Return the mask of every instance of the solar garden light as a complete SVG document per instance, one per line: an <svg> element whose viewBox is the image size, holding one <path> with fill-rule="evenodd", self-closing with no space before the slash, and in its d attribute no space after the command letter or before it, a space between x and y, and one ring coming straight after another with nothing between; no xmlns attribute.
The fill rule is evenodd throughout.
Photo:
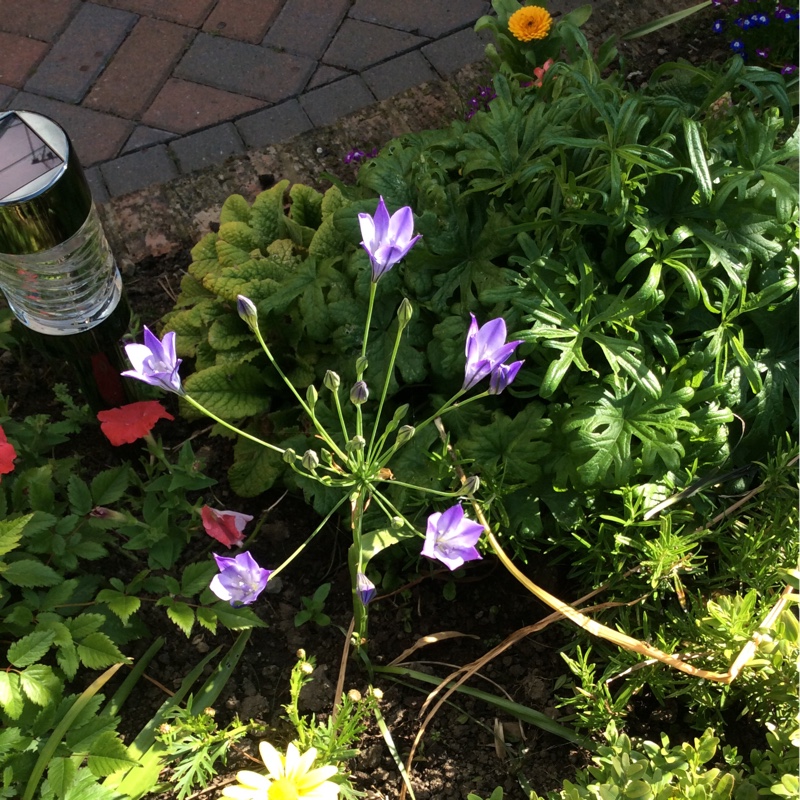
<svg viewBox="0 0 800 800"><path fill-rule="evenodd" d="M25 111L0 112L0 286L14 315L28 330L29 338L57 364L72 363L89 404L96 408L120 405L129 399L119 373L126 365L118 343L130 323L130 309L124 297L121 276L107 242L83 171L65 130L44 115Z"/></svg>

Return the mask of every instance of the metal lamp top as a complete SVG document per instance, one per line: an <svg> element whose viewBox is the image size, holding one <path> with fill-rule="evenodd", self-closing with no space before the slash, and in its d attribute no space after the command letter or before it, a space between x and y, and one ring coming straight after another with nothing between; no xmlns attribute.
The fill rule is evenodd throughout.
<svg viewBox="0 0 800 800"><path fill-rule="evenodd" d="M34 253L51 248L65 241L77 232L86 220L92 205L91 194L79 163L66 133L57 123L40 114L24 111L0 112L0 253L17 255Z"/></svg>

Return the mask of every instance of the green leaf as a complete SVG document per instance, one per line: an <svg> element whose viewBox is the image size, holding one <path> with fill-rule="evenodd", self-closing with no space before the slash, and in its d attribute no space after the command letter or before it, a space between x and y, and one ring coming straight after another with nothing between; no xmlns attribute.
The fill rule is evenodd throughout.
<svg viewBox="0 0 800 800"><path fill-rule="evenodd" d="M248 607L234 607L223 601L220 601L212 606L219 622L230 630L243 630L255 627L266 627L266 624Z"/></svg>
<svg viewBox="0 0 800 800"><path fill-rule="evenodd" d="M64 798L77 773L77 766L70 758L62 757L55 757L49 762L47 770L47 779L57 798Z"/></svg>
<svg viewBox="0 0 800 800"><path fill-rule="evenodd" d="M128 595L123 592L109 589L102 589L97 596L97 602L105 603L114 614L125 624L132 615L137 612L141 605L141 600L137 597Z"/></svg>
<svg viewBox="0 0 800 800"><path fill-rule="evenodd" d="M25 669L20 675L20 687L30 700L36 705L45 706L54 702L61 687L61 681L54 673L51 667L43 664L34 664Z"/></svg>
<svg viewBox="0 0 800 800"><path fill-rule="evenodd" d="M130 484L131 470L129 465L124 465L100 472L91 482L91 492L94 505L106 506L119 500L126 492Z"/></svg>
<svg viewBox="0 0 800 800"><path fill-rule="evenodd" d="M224 367L210 367L193 374L186 379L184 386L189 395L211 413L228 420L237 420L266 411L270 405L266 386L259 370L247 364L242 364L232 371Z"/></svg>
<svg viewBox="0 0 800 800"><path fill-rule="evenodd" d="M220 213L220 225L223 225L235 222L247 223L250 221L251 211L250 206L245 198L239 194L233 194L228 197L223 204ZM191 255L196 258L194 250ZM197 255L203 255L202 252Z"/></svg>
<svg viewBox="0 0 800 800"><path fill-rule="evenodd" d="M0 520L0 556L4 555L9 552L15 549L23 534L23 530L28 522L34 516L30 514L14 520Z"/></svg>
<svg viewBox="0 0 800 800"><path fill-rule="evenodd" d="M80 660L87 667L91 669L100 669L121 661L128 661L107 635L100 632L96 632L89 635L79 642L77 647Z"/></svg>
<svg viewBox="0 0 800 800"><path fill-rule="evenodd" d="M15 672L0 671L0 706L11 719L18 719L22 712L24 707L24 702L20 688L20 683L19 674Z"/></svg>
<svg viewBox="0 0 800 800"><path fill-rule="evenodd" d="M703 146L701 129L697 122L689 117L684 116L682 121L688 149L690 160L702 199L705 204L710 202L713 191L713 185Z"/></svg>
<svg viewBox="0 0 800 800"><path fill-rule="evenodd" d="M69 478L67 491L72 513L81 516L85 516L91 511L93 506L91 493L87 484L77 475L73 473Z"/></svg>
<svg viewBox="0 0 800 800"><path fill-rule="evenodd" d="M188 565L184 570L182 576L180 594L186 597L191 597L199 593L207 587L217 570L215 563L210 561L203 561Z"/></svg>
<svg viewBox="0 0 800 800"><path fill-rule="evenodd" d="M234 462L228 472L228 479L234 492L241 497L254 497L269 489L283 472L284 466L281 458L277 453L241 437L237 442L234 449Z"/></svg>
<svg viewBox="0 0 800 800"><path fill-rule="evenodd" d="M0 575L11 584L26 588L42 586L54 586L63 580L62 576L52 568L38 561L31 559L23 559L4 565L0 565Z"/></svg>
<svg viewBox="0 0 800 800"><path fill-rule="evenodd" d="M88 757L88 767L92 774L98 777L103 777L111 774L117 770L137 766L138 762L129 755L126 747L114 731L105 731L98 736L90 747Z"/></svg>
<svg viewBox="0 0 800 800"><path fill-rule="evenodd" d="M50 648L56 636L55 632L51 630L36 630L13 643L8 649L7 659L14 666L18 668L26 667L40 660Z"/></svg>
<svg viewBox="0 0 800 800"><path fill-rule="evenodd" d="M171 621L175 623L188 638L194 625L195 617L194 610L186 603L182 601L178 601L173 598L163 598L158 604L166 606L167 611L167 615Z"/></svg>
<svg viewBox="0 0 800 800"><path fill-rule="evenodd" d="M289 180L282 180L269 189L258 195L253 204L250 219L250 223L266 245L271 244L275 239L283 238L284 196L286 189L289 185Z"/></svg>
<svg viewBox="0 0 800 800"><path fill-rule="evenodd" d="M205 606L201 606L196 609L196 614L197 620L200 625L208 630L213 634L216 634L217 624L217 615L214 609Z"/></svg>
<svg viewBox="0 0 800 800"><path fill-rule="evenodd" d="M96 631L105 623L106 619L103 614L91 613L84 613L65 621L74 640L83 638Z"/></svg>

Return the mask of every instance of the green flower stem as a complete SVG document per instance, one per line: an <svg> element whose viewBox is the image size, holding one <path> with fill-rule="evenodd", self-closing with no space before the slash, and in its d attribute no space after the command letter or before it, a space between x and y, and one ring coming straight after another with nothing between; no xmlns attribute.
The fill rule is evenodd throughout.
<svg viewBox="0 0 800 800"><path fill-rule="evenodd" d="M286 376L282 371L261 334L257 321L250 327L273 367L284 382L293 394L303 409L312 421L319 434L328 445L341 459L346 459L346 456L327 432L317 419L313 411Z"/></svg>
<svg viewBox="0 0 800 800"><path fill-rule="evenodd" d="M222 419L207 409L188 394L184 394L183 399L202 413L235 433L256 443L282 455L285 453L285 450L271 443L254 436L244 431L230 423Z"/></svg>
<svg viewBox="0 0 800 800"><path fill-rule="evenodd" d="M393 479L377 479L390 485L404 487L418 492L430 494L446 498L455 498L463 495L460 491L448 492L427 488L412 484L407 483Z"/></svg>
<svg viewBox="0 0 800 800"><path fill-rule="evenodd" d="M349 436L344 418L338 391L332 392L336 409L345 443L351 438Z"/></svg>
<svg viewBox="0 0 800 800"><path fill-rule="evenodd" d="M488 390L468 398L461 402L457 402L465 393L465 389L460 389L456 394L435 412L420 424L415 427L420 430L429 424L438 417L442 416L449 411L461 408L472 402L489 396Z"/></svg>
<svg viewBox="0 0 800 800"><path fill-rule="evenodd" d="M411 523L391 502L386 496L376 489L373 489L372 498L381 508L390 520L394 517L401 519L408 530L418 534L418 532Z"/></svg>
<svg viewBox="0 0 800 800"><path fill-rule="evenodd" d="M311 541L322 529L328 521L338 510L344 502L347 497L342 497L337 503L333 509L328 513L317 527L298 548L279 565L276 569L271 571L270 579L278 574L294 560L305 548Z"/></svg>
<svg viewBox="0 0 800 800"><path fill-rule="evenodd" d="M377 286L377 282L370 282L370 291L367 315L362 343L361 358L365 359L366 355L369 333L376 294ZM357 370L357 380L363 380L363 370Z"/></svg>
<svg viewBox="0 0 800 800"><path fill-rule="evenodd" d="M350 549L349 564L351 575L351 588L353 599L355 643L357 651L367 636L367 609L361 601L357 587L357 573L362 571L363 549L361 536L365 503L365 494L369 491L368 487L360 487L351 497L351 527L353 535L353 544Z"/></svg>
<svg viewBox="0 0 800 800"><path fill-rule="evenodd" d="M389 364L387 368L383 387L367 451L367 462L370 463L375 454L375 449L374 444L381 417L382 411L384 405L400 344L401 337L404 329L402 325L398 324L398 328ZM379 442L379 448L382 446Z"/></svg>

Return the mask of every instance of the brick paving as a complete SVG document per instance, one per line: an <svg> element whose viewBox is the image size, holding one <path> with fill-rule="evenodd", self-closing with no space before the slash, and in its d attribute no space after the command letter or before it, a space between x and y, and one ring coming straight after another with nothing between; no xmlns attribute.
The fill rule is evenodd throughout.
<svg viewBox="0 0 800 800"><path fill-rule="evenodd" d="M485 40L472 31L476 20L491 9L488 0L254 0L0 0L0 110L25 109L47 114L65 127L88 173L98 202L119 196L193 172L249 150L276 144L430 80L441 79L483 56ZM553 0L552 7L572 0Z"/></svg>

